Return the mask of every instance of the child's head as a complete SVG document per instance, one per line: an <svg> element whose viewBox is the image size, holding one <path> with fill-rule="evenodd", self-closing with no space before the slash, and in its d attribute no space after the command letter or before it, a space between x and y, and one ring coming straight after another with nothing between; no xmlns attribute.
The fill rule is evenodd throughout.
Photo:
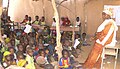
<svg viewBox="0 0 120 69"><path fill-rule="evenodd" d="M81 19L78 17L76 17L76 21L79 21Z"/></svg>
<svg viewBox="0 0 120 69"><path fill-rule="evenodd" d="M31 21L31 17L28 17L28 20Z"/></svg>
<svg viewBox="0 0 120 69"><path fill-rule="evenodd" d="M45 54L49 54L49 49L47 48L45 48Z"/></svg>
<svg viewBox="0 0 120 69"><path fill-rule="evenodd" d="M45 53L43 49L41 49L38 51L39 55L44 57L45 55Z"/></svg>
<svg viewBox="0 0 120 69"><path fill-rule="evenodd" d="M63 17L61 17L61 20L64 21L66 19Z"/></svg>
<svg viewBox="0 0 120 69"><path fill-rule="evenodd" d="M83 39L87 38L86 37L86 33L83 33L82 36Z"/></svg>
<svg viewBox="0 0 120 69"><path fill-rule="evenodd" d="M28 20L28 15L25 15L25 19Z"/></svg>
<svg viewBox="0 0 120 69"><path fill-rule="evenodd" d="M45 21L45 17L43 16L42 15L41 21L44 22Z"/></svg>
<svg viewBox="0 0 120 69"><path fill-rule="evenodd" d="M43 41L40 37L39 42L41 45Z"/></svg>
<svg viewBox="0 0 120 69"><path fill-rule="evenodd" d="M29 44L28 39L25 39L24 42L25 45L28 45Z"/></svg>
<svg viewBox="0 0 120 69"><path fill-rule="evenodd" d="M53 38L52 37L50 43L53 44L55 44L55 39Z"/></svg>
<svg viewBox="0 0 120 69"><path fill-rule="evenodd" d="M75 37L76 39L81 37L80 36L79 34L78 34L77 33Z"/></svg>
<svg viewBox="0 0 120 69"><path fill-rule="evenodd" d="M18 51L17 56L18 61L22 59L25 59L25 55L24 57L23 53L19 52Z"/></svg>
<svg viewBox="0 0 120 69"><path fill-rule="evenodd" d="M64 50L63 48L62 53L63 58L68 58L69 56L69 51L65 49Z"/></svg>
<svg viewBox="0 0 120 69"><path fill-rule="evenodd" d="M12 47L11 42L7 43L8 48L9 47Z"/></svg>
<svg viewBox="0 0 120 69"><path fill-rule="evenodd" d="M14 54L15 53L15 49L13 47L9 47L8 49L11 54Z"/></svg>
<svg viewBox="0 0 120 69"><path fill-rule="evenodd" d="M39 16L35 16L35 20L39 20Z"/></svg>
<svg viewBox="0 0 120 69"><path fill-rule="evenodd" d="M33 56L33 49L31 47L27 47L26 52L27 50L27 53L29 56Z"/></svg>
<svg viewBox="0 0 120 69"><path fill-rule="evenodd" d="M20 44L18 44L18 51L24 52L22 51L24 50L22 45Z"/></svg>
<svg viewBox="0 0 120 69"><path fill-rule="evenodd" d="M70 41L69 40L65 40L64 45L66 46L70 46Z"/></svg>
<svg viewBox="0 0 120 69"><path fill-rule="evenodd" d="M12 64L13 60L14 59L10 56L12 55L8 55L6 56L5 57L5 61L7 64L7 66L10 66Z"/></svg>
<svg viewBox="0 0 120 69"><path fill-rule="evenodd" d="M15 46L15 40L11 40L11 45L14 46Z"/></svg>

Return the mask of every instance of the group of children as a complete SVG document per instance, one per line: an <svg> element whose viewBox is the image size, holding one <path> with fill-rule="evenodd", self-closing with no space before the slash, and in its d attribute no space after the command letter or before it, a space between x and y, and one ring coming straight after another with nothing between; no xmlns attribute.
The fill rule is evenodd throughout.
<svg viewBox="0 0 120 69"><path fill-rule="evenodd" d="M40 19L39 16L37 16L36 14L35 19L33 22L32 19L30 16L26 15L25 16L25 17L23 21L22 20L21 24L27 24L25 23L30 24L34 24L42 26L48 25L50 24L47 24L44 16L43 15ZM60 22L60 26L71 26L72 24L68 17L61 17ZM76 27L81 25L80 18L78 16L76 19L76 24L75 25ZM56 26L56 21L54 16L53 18L52 25L50 26Z"/></svg>
<svg viewBox="0 0 120 69"><path fill-rule="evenodd" d="M51 31L49 26L44 26L44 28L43 30L37 29L32 28L33 31L29 32L30 33L26 33L25 34L24 29L15 29L14 31L8 30L3 29L2 32L2 37L5 42L5 44L4 45L1 41L0 44L0 59L1 65L2 67L7 69L8 68L13 67L12 69L14 69L14 67L18 67L25 69L59 69L68 69L79 68L79 63L73 58L78 58L78 55L80 55L80 46L81 42L77 47L74 48L72 45L72 32L66 32L62 31L61 34L62 35L61 40L62 45L63 49L62 52L62 56L60 60L58 60L58 54L57 54L55 49L56 45L56 32ZM45 25L45 19L43 16L41 19L41 23L39 20L39 16L36 16L35 18L36 20L32 22L32 23L36 24ZM26 23L31 24L31 19L32 18L27 16L29 15L26 15L25 18L22 23ZM84 32L82 37L78 34L75 35L75 40L78 39L83 40L83 42L86 35ZM69 19L68 22L70 23ZM68 19L67 17L66 19ZM83 36L84 38L82 38ZM59 61L59 65L58 63Z"/></svg>

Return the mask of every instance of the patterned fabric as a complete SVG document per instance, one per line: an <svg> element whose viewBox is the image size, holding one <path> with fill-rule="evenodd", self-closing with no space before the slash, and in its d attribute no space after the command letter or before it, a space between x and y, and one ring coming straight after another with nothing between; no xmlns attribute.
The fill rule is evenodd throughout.
<svg viewBox="0 0 120 69"><path fill-rule="evenodd" d="M63 66L63 67L59 69L72 69L72 67L70 65L70 59L68 57L67 59L61 58L59 62L59 66Z"/></svg>

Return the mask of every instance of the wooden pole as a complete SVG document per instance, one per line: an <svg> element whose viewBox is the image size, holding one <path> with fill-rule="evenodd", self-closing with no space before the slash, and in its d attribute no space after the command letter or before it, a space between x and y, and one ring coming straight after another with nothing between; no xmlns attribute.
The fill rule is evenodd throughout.
<svg viewBox="0 0 120 69"><path fill-rule="evenodd" d="M59 16L58 11L56 5L55 1L56 2L55 0L52 0L52 5L54 10L54 14L56 22L56 26L57 36L56 42L57 40L57 45L55 49L57 50L58 58L58 62L62 56L62 50L63 50L61 42L60 43L61 37L60 31L60 27L59 23L60 25L59 20Z"/></svg>
<svg viewBox="0 0 120 69"><path fill-rule="evenodd" d="M3 44L4 42L3 38L2 40L1 28L1 19L0 20L0 40ZM1 18L2 12L2 0L0 3L0 18Z"/></svg>

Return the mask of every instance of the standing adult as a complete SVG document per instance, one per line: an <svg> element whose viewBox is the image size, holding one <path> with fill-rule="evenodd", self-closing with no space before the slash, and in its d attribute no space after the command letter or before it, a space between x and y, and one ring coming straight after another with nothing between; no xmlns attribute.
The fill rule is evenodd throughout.
<svg viewBox="0 0 120 69"><path fill-rule="evenodd" d="M116 32L118 29L117 25L116 25L114 20L112 18L111 20L112 13L110 11L106 10L102 12L102 16L103 20L104 20L102 24L98 27L96 36L97 38L96 37L96 42L95 42L93 47L90 53L91 54L89 54L87 59L83 65L83 68L86 68L84 69L89 68L90 69L95 68L100 69L101 62L102 60L101 56L103 48L104 47L109 45L110 46L115 46L116 42Z"/></svg>

